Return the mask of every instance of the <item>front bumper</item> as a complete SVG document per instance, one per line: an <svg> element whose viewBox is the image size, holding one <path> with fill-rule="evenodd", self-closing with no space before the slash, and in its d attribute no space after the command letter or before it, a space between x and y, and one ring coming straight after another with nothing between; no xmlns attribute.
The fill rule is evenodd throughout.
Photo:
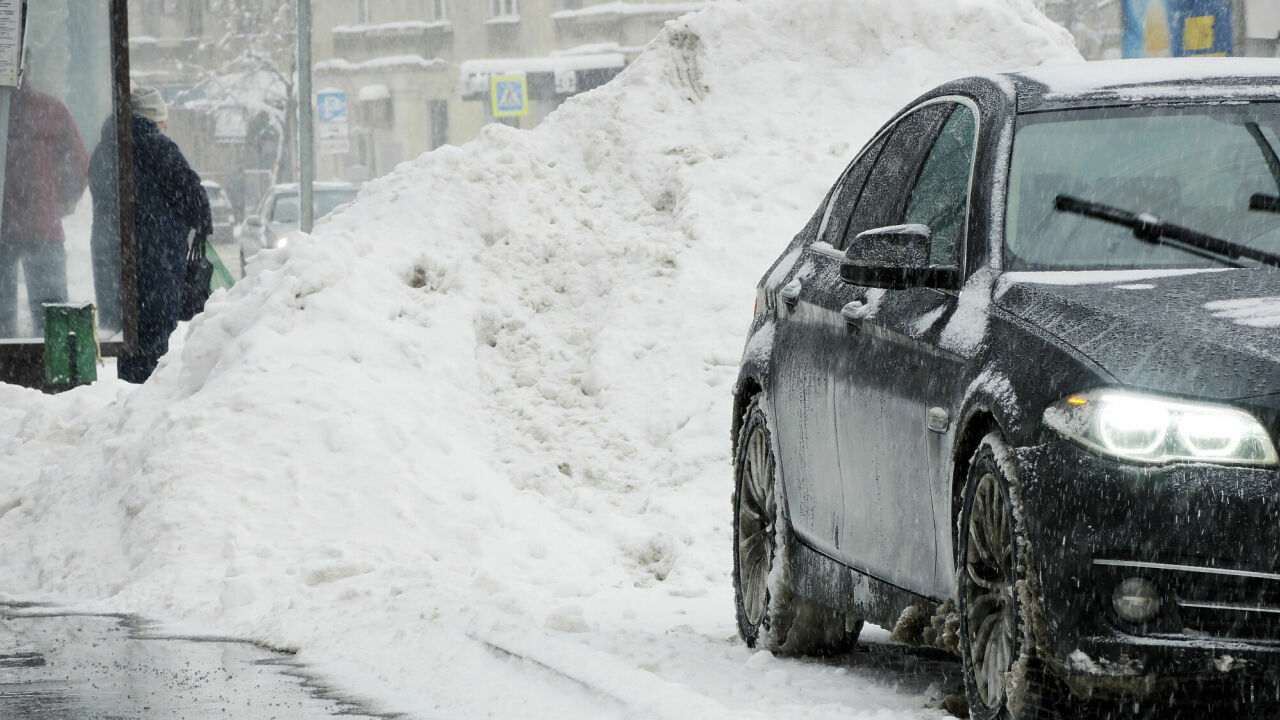
<svg viewBox="0 0 1280 720"><path fill-rule="evenodd" d="M1276 470L1191 464L1145 467L1104 459L1048 431L1043 443L1017 452L1021 477L1018 494L1027 548L1028 583L1023 592L1037 653L1075 688L1113 689L1122 692L1144 692L1178 680L1226 681L1230 678L1272 675L1280 668L1280 475ZM1154 583L1161 593L1160 614L1141 627L1126 623L1115 613L1111 599L1119 582L1136 576Z"/></svg>

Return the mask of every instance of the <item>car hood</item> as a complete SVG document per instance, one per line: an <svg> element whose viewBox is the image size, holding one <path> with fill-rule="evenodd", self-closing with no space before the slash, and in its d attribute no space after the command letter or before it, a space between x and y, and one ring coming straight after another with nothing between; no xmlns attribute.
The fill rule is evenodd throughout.
<svg viewBox="0 0 1280 720"><path fill-rule="evenodd" d="M1163 392L1217 399L1255 398L1280 392L1280 270L1233 269L1200 271L1127 271L1015 272L1003 274L996 289L995 305L1053 334L1101 366L1123 385Z"/></svg>

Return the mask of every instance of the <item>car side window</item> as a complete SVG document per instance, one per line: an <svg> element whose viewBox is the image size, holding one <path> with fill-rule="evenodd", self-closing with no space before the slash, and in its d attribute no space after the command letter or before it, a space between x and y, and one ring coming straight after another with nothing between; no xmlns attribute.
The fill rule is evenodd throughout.
<svg viewBox="0 0 1280 720"><path fill-rule="evenodd" d="M886 133L867 146L845 172L833 197L833 207L823 236L819 239L827 242L839 250L845 250L845 229L873 165L879 156L890 133Z"/></svg>
<svg viewBox="0 0 1280 720"><path fill-rule="evenodd" d="M849 242L860 233L870 229L901 224L910 190L914 184L926 155L942 123L957 106L953 103L935 103L918 109L902 118L887 135L887 140L868 177L845 230L841 247L848 247Z"/></svg>
<svg viewBox="0 0 1280 720"><path fill-rule="evenodd" d="M959 250L966 224L970 181L976 131L976 120L971 109L962 105L957 105L944 126L924 164L909 200L903 222L929 226L931 233L930 265L956 265L959 261Z"/></svg>

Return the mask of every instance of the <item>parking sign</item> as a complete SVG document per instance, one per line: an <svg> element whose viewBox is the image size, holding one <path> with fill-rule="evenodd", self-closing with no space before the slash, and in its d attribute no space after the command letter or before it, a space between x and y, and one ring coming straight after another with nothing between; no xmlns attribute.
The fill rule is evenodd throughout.
<svg viewBox="0 0 1280 720"><path fill-rule="evenodd" d="M316 93L316 116L319 134L319 149L322 155L343 155L350 152L347 102L345 92L338 90L326 90Z"/></svg>
<svg viewBox="0 0 1280 720"><path fill-rule="evenodd" d="M317 119L319 123L346 123L348 119L347 103L345 93L341 91L325 91L317 93Z"/></svg>
<svg viewBox="0 0 1280 720"><path fill-rule="evenodd" d="M494 118L513 117L521 117L529 114L526 75L504 75L492 77L490 83L490 93L492 105L492 114Z"/></svg>

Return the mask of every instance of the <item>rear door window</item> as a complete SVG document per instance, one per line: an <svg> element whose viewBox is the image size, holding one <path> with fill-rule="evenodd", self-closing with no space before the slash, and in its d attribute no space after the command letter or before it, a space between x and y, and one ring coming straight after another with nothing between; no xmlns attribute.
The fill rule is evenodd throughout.
<svg viewBox="0 0 1280 720"><path fill-rule="evenodd" d="M834 196L834 205L830 215L826 229L821 239L840 250L845 250L845 233L850 217L861 194L871 169L878 158L890 133L882 135L869 145L847 170Z"/></svg>

